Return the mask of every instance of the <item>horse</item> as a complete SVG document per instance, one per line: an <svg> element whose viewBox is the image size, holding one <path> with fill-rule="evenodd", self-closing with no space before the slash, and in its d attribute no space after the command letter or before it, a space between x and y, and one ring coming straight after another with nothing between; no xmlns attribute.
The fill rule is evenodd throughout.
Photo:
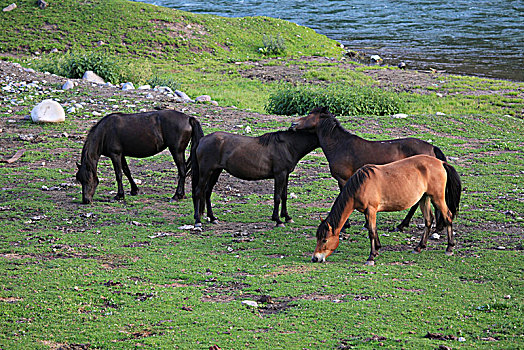
<svg viewBox="0 0 524 350"><path fill-rule="evenodd" d="M330 113L326 107L316 107L309 114L292 123L291 130L307 130L314 133L318 136L321 147L327 158L331 174L337 181L341 190L350 177L361 167L367 164L385 164L419 154L426 154L437 158L443 161L447 160L445 155L438 147L417 138L404 138L380 141L369 141L351 133L342 127L339 121ZM396 227L395 231L401 231L408 226L411 219L417 208L415 204L401 223ZM436 213L438 231L442 230L443 224L440 214Z"/></svg>
<svg viewBox="0 0 524 350"><path fill-rule="evenodd" d="M132 177L125 157L145 158L156 154L168 148L172 155L178 170L178 184L172 200L178 200L184 198L185 194L184 189L187 173L191 168L192 161L190 157L185 161L184 152L191 140L192 148L197 146L199 141L204 135L201 125L196 118L174 110L160 110L133 114L113 113L104 117L90 129L82 149L81 160L77 165L76 179L82 184L82 203L90 204L99 182L97 175L97 166L100 156L103 155L111 159L115 172L118 190L114 200L120 200L125 198L122 180L122 170L129 180L131 187L131 195L137 195L139 190Z"/></svg>
<svg viewBox="0 0 524 350"><path fill-rule="evenodd" d="M271 219L276 222L277 227L285 226L278 216L279 204L282 203L280 216L288 223L294 222L287 212L287 191L289 175L294 169L299 160L313 150L319 147L317 135L307 132L285 130L265 134L258 137L252 137L223 132L215 132L204 137L200 141L198 147L191 149L192 156L194 160L192 178L195 228L202 228L201 217L207 205L207 216L212 223L216 223L217 219L213 213L210 199L213 188L223 170L240 179L253 181L267 179L274 179L274 209Z"/></svg>
<svg viewBox="0 0 524 350"><path fill-rule="evenodd" d="M326 219L321 222L316 232L317 244L312 258L312 262L323 262L338 246L340 232L346 221L354 210L364 213L368 229L371 249L366 265L374 265L374 260L381 246L377 232L376 221L376 212L401 211L418 203L425 219L425 229L418 245L414 248L414 252L419 253L425 248L433 219L431 211L431 203L441 212L447 233L448 243L445 254L449 256L453 254L455 243L453 234L452 223L458 212L462 187L459 175L451 165L436 158L426 155L418 155L383 165L366 165L359 169L347 182L334 203Z"/></svg>

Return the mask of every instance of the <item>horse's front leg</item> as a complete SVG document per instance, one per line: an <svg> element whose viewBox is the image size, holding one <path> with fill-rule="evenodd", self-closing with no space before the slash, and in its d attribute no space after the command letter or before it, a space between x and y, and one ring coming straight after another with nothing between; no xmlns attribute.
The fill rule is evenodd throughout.
<svg viewBox="0 0 524 350"><path fill-rule="evenodd" d="M279 209L280 203L285 181L286 179L286 175L284 174L280 174L275 176L274 192L274 205L272 217L272 220L276 222L276 227L285 227L284 223L280 220L278 213L279 213Z"/></svg>
<svg viewBox="0 0 524 350"><path fill-rule="evenodd" d="M114 168L117 184L117 195L113 198L116 200L124 199L125 197L122 180L122 161L121 163L122 156L118 154L112 154L109 156L112 162Z"/></svg>
<svg viewBox="0 0 524 350"><path fill-rule="evenodd" d="M122 155L121 158L121 162L123 171L125 175L128 179L130 183L131 187L131 191L130 194L134 196L138 194L139 190L136 184L131 175L131 173L124 155Z"/></svg>
<svg viewBox="0 0 524 350"><path fill-rule="evenodd" d="M281 203L281 212L280 217L285 218L286 223L294 223L293 219L289 216L287 209L288 188L289 178L289 174L287 174L286 177L282 192Z"/></svg>
<svg viewBox="0 0 524 350"><path fill-rule="evenodd" d="M184 151L180 151L170 146L170 151L173 157L178 173L178 180L177 187L175 193L170 201L177 201L185 197L185 182L187 174L186 164L184 157Z"/></svg>
<svg viewBox="0 0 524 350"><path fill-rule="evenodd" d="M365 212L366 222L367 223L370 242L370 254L365 264L365 265L369 265L374 266L374 259L378 254L378 249L380 249L380 243L378 239L377 229L376 224L376 210L368 208Z"/></svg>

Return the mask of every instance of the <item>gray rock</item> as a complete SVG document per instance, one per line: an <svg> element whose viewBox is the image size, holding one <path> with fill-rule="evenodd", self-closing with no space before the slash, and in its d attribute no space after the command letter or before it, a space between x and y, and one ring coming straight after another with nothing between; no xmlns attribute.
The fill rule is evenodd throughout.
<svg viewBox="0 0 524 350"><path fill-rule="evenodd" d="M195 98L196 103L197 102L211 102L211 97L208 95L202 95Z"/></svg>
<svg viewBox="0 0 524 350"><path fill-rule="evenodd" d="M48 3L43 0L38 0L37 2L37 6L41 9L45 9L48 5Z"/></svg>
<svg viewBox="0 0 524 350"><path fill-rule="evenodd" d="M407 118L408 116L407 114L399 113L397 114L395 114L391 116L392 118L403 119Z"/></svg>
<svg viewBox="0 0 524 350"><path fill-rule="evenodd" d="M244 305L250 306L252 307L256 307L254 308L258 307L258 303L256 301L248 300L243 300L241 303Z"/></svg>
<svg viewBox="0 0 524 350"><path fill-rule="evenodd" d="M401 62L398 64L398 68L402 69L406 69L406 64L405 62Z"/></svg>
<svg viewBox="0 0 524 350"><path fill-rule="evenodd" d="M384 60L378 55L372 55L370 58L371 62L374 63L380 63Z"/></svg>
<svg viewBox="0 0 524 350"><path fill-rule="evenodd" d="M184 103L187 102L194 102L188 95L183 92L179 90L174 90L175 94L181 98Z"/></svg>
<svg viewBox="0 0 524 350"><path fill-rule="evenodd" d="M219 105L217 101L212 100L210 103L215 106L218 106Z"/></svg>
<svg viewBox="0 0 524 350"><path fill-rule="evenodd" d="M74 82L70 80L68 80L63 84L62 89L63 90L68 90L74 88Z"/></svg>
<svg viewBox="0 0 524 350"><path fill-rule="evenodd" d="M65 121L65 114L64 110L58 102L48 99L41 102L33 108L31 114L31 118L33 122L49 122L53 123Z"/></svg>
<svg viewBox="0 0 524 350"><path fill-rule="evenodd" d="M151 88L151 86L147 84L146 85L142 85L137 88L139 90L150 90Z"/></svg>
<svg viewBox="0 0 524 350"><path fill-rule="evenodd" d="M95 73L92 71L86 71L83 76L82 79L87 81L100 84L104 84L105 83L103 79Z"/></svg>
<svg viewBox="0 0 524 350"><path fill-rule="evenodd" d="M134 83L128 82L127 82L123 84L122 89L123 91L130 90L134 90L135 88L133 84Z"/></svg>
<svg viewBox="0 0 524 350"><path fill-rule="evenodd" d="M430 237L430 239L434 240L438 240L440 239L440 235L437 233L433 233Z"/></svg>
<svg viewBox="0 0 524 350"><path fill-rule="evenodd" d="M155 90L161 93L167 93L165 94L171 93L169 94L174 94L173 90L169 87L165 86L159 86L155 87Z"/></svg>

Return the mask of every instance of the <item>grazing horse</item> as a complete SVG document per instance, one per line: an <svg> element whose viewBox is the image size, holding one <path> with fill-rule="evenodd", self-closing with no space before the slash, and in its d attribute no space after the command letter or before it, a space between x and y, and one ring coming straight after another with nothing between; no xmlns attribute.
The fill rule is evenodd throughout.
<svg viewBox="0 0 524 350"><path fill-rule="evenodd" d="M223 132L217 132L207 135L201 139L197 148L192 148L192 156L194 160L192 178L194 210L195 228L201 227L201 217L207 205L207 215L211 222L216 222L217 218L213 214L210 198L214 187L222 171L225 170L232 175L243 180L253 180L274 179L274 208L272 216L272 220L276 222L276 226L284 226L278 215L279 205L282 200L281 215L288 222L293 222L287 211L287 190L289 175L294 169L300 159L319 146L317 135L302 131L296 132L287 130L268 133L258 137L251 137Z"/></svg>
<svg viewBox="0 0 524 350"><path fill-rule="evenodd" d="M446 157L439 148L419 139L413 138L407 138L379 141L368 141L345 130L337 119L330 113L326 107L316 107L308 115L291 124L291 130L308 130L317 134L321 147L327 158L332 176L337 180L340 189L342 189L350 177L361 167L367 164L385 164L419 154L425 154L446 161ZM408 225L417 207L415 204L411 209L402 222L397 226L396 230L401 231ZM442 229L443 223L439 213L436 213L437 221L437 230Z"/></svg>
<svg viewBox="0 0 524 350"><path fill-rule="evenodd" d="M348 181L335 201L328 216L319 226L317 230L317 245L312 258L312 262L323 262L339 245L339 234L346 221L354 210L364 213L368 229L371 249L366 265L374 265L374 258L378 255L378 251L381 246L377 232L376 221L376 212L404 210L418 203L425 219L425 229L419 244L415 247L414 252L418 253L425 248L433 219L430 204L432 203L442 214L444 224L447 230L448 243L445 255L453 255L452 250L455 244L453 235L452 222L458 211L461 193L461 180L455 169L447 163L427 155L418 155L384 165L367 165L359 169Z"/></svg>
<svg viewBox="0 0 524 350"><path fill-rule="evenodd" d="M191 140L192 148L197 146L199 141L204 135L200 124L195 118L174 110L163 110L132 114L113 113L102 118L89 132L82 150L80 164L77 163L78 169L76 178L82 185L82 201L85 205L91 202L99 181L97 174L97 165L101 154L111 159L115 172L118 190L115 200L124 199L124 191L122 181L122 170L129 180L131 187L131 195L137 195L138 187L132 178L125 157L145 158L156 154L168 148L172 155L178 170L178 185L172 200L176 200L184 198L185 179L192 162L190 156L186 164L184 152Z"/></svg>

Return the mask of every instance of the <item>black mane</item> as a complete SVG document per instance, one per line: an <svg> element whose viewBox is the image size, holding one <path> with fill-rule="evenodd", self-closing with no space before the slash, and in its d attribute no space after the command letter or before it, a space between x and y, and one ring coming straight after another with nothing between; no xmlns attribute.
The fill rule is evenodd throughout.
<svg viewBox="0 0 524 350"><path fill-rule="evenodd" d="M338 226L345 208L349 199L352 198L361 186L370 176L376 168L374 165L366 165L358 169L355 173L347 182L335 201L327 218L319 225L317 232L317 239L325 239L328 231L328 223L333 228Z"/></svg>
<svg viewBox="0 0 524 350"><path fill-rule="evenodd" d="M261 145L266 146L267 146L271 143L276 143L283 142L282 138L281 137L282 133L284 133L287 131L275 131L277 132L272 132L264 134L259 137L258 136L258 141Z"/></svg>

